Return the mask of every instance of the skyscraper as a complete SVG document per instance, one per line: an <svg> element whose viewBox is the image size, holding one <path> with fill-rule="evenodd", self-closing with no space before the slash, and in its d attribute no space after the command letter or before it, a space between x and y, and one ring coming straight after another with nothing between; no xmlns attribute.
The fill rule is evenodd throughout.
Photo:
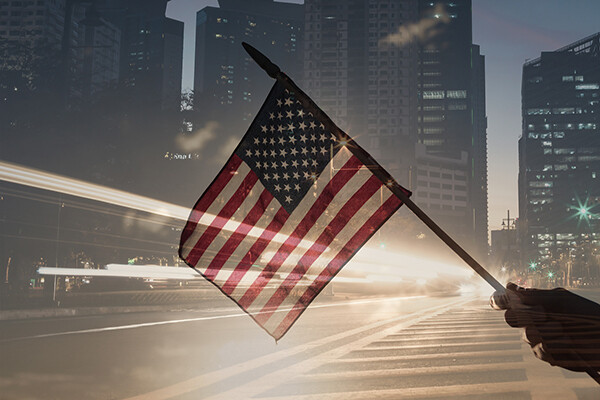
<svg viewBox="0 0 600 400"><path fill-rule="evenodd" d="M487 123L485 111L485 88L484 57L480 54L479 46L472 44L472 25L471 0L439 1L419 0L419 23L422 29L419 39L418 84L418 142L425 146L425 154L436 157L438 164L446 157L444 172L431 169L428 157L417 158L418 172L416 194L431 215L463 244L479 256L486 256L488 246L487 193Z"/></svg>
<svg viewBox="0 0 600 400"><path fill-rule="evenodd" d="M414 148L416 141L416 73L417 69L416 44L410 40L399 42L393 39L403 25L414 23L417 17L417 0L392 1L388 0L306 0L305 25L304 88L340 127L345 130L367 149L403 186L411 187L410 174L414 159Z"/></svg>
<svg viewBox="0 0 600 400"><path fill-rule="evenodd" d="M11 54L0 61L0 68L7 70L30 70L23 72L33 79L39 75L47 74L34 85L37 89L53 91L71 102L86 98L91 94L116 83L118 79L119 51L121 30L110 22L99 17L92 2L37 0L35 1L0 1L0 40L3 46L8 46Z"/></svg>
<svg viewBox="0 0 600 400"><path fill-rule="evenodd" d="M293 78L297 76L300 64L303 17L303 5L278 2L271 0L219 0L219 7L206 7L197 13L194 88L196 98L195 107L204 120L214 119L219 120L230 128L244 129L257 111L273 82L254 62L241 46L242 41L250 43L268 56Z"/></svg>
<svg viewBox="0 0 600 400"><path fill-rule="evenodd" d="M572 258L586 248L597 248L600 243L600 96L600 32L552 52L542 52L540 57L524 64L522 80L522 135L519 141L519 214L525 262L535 262L551 269L551 262L563 257Z"/></svg>
<svg viewBox="0 0 600 400"><path fill-rule="evenodd" d="M306 0L304 87L334 120L360 143L402 184L414 191L418 203L438 222L470 250L476 250L478 256L487 254L487 176L484 59L477 46L471 43L471 0L442 1L405 0L401 1L374 0Z"/></svg>
<svg viewBox="0 0 600 400"><path fill-rule="evenodd" d="M57 70L54 75L55 83L66 98L79 99L120 83L131 89L132 96L128 102L157 109L179 109L180 102L183 47L183 23L164 17L168 0L93 0L82 2L71 0L37 0L33 1L2 1L0 15L0 39L6 43L19 44L22 48L29 47L34 58L45 59L49 67ZM15 68L16 58L0 61L0 68Z"/></svg>
<svg viewBox="0 0 600 400"><path fill-rule="evenodd" d="M183 50L183 23L166 17L165 13L168 0L96 0L100 3L99 11L122 29L119 74L121 83L131 90L135 104L146 108L179 110L180 105Z"/></svg>

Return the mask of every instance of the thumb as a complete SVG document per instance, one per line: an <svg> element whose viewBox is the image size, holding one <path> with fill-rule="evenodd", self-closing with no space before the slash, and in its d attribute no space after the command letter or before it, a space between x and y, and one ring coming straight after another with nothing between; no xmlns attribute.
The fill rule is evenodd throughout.
<svg viewBox="0 0 600 400"><path fill-rule="evenodd" d="M490 298L490 305L493 309L498 310L505 310L510 308L509 306L510 304L506 288L505 290L498 290L493 293Z"/></svg>

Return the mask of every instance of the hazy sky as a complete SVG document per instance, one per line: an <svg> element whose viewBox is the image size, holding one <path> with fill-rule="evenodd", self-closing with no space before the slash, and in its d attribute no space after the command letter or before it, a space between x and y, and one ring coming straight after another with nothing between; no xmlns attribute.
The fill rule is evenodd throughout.
<svg viewBox="0 0 600 400"><path fill-rule="evenodd" d="M600 0L473 0L473 42L481 46L481 53L486 57L486 88L488 127L488 163L489 223L490 229L498 229L509 208L512 216L517 216L517 188L518 166L517 142L521 132L520 90L522 66L526 60L539 57L541 51L552 51L600 31ZM217 6L217 0L171 0L166 15L185 22L183 88L193 87L194 24L196 11L208 5ZM302 4L302 0L288 1Z"/></svg>

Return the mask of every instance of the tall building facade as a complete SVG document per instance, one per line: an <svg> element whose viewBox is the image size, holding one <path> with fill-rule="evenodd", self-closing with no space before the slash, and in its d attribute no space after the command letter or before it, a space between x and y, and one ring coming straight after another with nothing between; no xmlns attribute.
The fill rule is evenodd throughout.
<svg viewBox="0 0 600 400"><path fill-rule="evenodd" d="M418 82L418 142L425 146L425 154L448 159L445 165L453 165L453 170L445 173L446 178L440 178L435 171L427 172L428 158L418 159L416 194L430 214L462 244L479 256L486 256L488 247L487 190L487 123L485 107L485 86L484 59L478 46L472 43L472 23L471 0L435 1L419 0L419 22L423 30L419 39ZM445 187L453 193L438 193L440 187Z"/></svg>
<svg viewBox="0 0 600 400"><path fill-rule="evenodd" d="M414 191L419 204L454 237L479 256L487 255L487 157L484 59L477 46L472 43L470 0L442 1L405 0L401 1L373 0L306 0L305 26L304 87L330 116L362 145L402 184Z"/></svg>
<svg viewBox="0 0 600 400"><path fill-rule="evenodd" d="M97 0L99 12L104 15L122 29L120 52L119 79L122 85L130 89L137 105L159 109L178 110L180 106L182 77L183 43L183 22L174 20L165 16L168 0Z"/></svg>
<svg viewBox="0 0 600 400"><path fill-rule="evenodd" d="M305 0L305 27L304 66L303 87L341 128L351 135L364 147L403 185L410 187L416 137L417 46L412 40L400 42L393 40L402 26L415 23L417 18L417 0L347 0Z"/></svg>
<svg viewBox="0 0 600 400"><path fill-rule="evenodd" d="M31 52L30 57L46 60L50 68L56 68L55 85L73 102L120 83L132 90L132 102L164 109L179 109L180 103L183 48L183 23L164 17L168 0L93 0L87 1L63 0L0 1L0 40L11 45L17 44L22 48ZM1 68L15 68L19 59L0 61Z"/></svg>
<svg viewBox="0 0 600 400"><path fill-rule="evenodd" d="M291 77L295 78L300 70L303 17L304 9L303 5L278 2L271 0L219 0L219 7L206 7L197 13L194 81L195 107L204 120L218 120L230 128L245 129L257 111L273 83L272 79L265 74L242 48L241 43L247 42L259 49L274 61Z"/></svg>
<svg viewBox="0 0 600 400"><path fill-rule="evenodd" d="M119 52L121 30L113 24L97 15L91 2L78 2L63 0L38 0L34 1L0 1L0 38L3 46L8 46L12 54L0 61L0 68L17 70L24 69L33 76L45 73L50 74L41 83L37 82L36 88L57 91L58 88L67 99L78 100L116 83L118 79Z"/></svg>
<svg viewBox="0 0 600 400"><path fill-rule="evenodd" d="M552 262L563 257L571 258L583 249L600 246L600 32L555 51L541 53L540 57L524 64L522 79L522 135L519 141L519 213L524 262L532 262L550 268Z"/></svg>

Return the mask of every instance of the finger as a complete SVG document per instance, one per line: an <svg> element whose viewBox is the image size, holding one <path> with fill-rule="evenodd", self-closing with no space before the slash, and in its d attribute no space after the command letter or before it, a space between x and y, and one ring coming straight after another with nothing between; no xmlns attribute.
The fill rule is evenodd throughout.
<svg viewBox="0 0 600 400"><path fill-rule="evenodd" d="M507 294L505 290L501 291L497 291L492 294L490 298L490 307L496 310L504 310L509 308L509 300L507 296Z"/></svg>
<svg viewBox="0 0 600 400"><path fill-rule="evenodd" d="M530 327L525 327L524 332L524 341L529 344L532 348L537 345L543 342L543 339L539 331L536 327L532 326L528 326Z"/></svg>

